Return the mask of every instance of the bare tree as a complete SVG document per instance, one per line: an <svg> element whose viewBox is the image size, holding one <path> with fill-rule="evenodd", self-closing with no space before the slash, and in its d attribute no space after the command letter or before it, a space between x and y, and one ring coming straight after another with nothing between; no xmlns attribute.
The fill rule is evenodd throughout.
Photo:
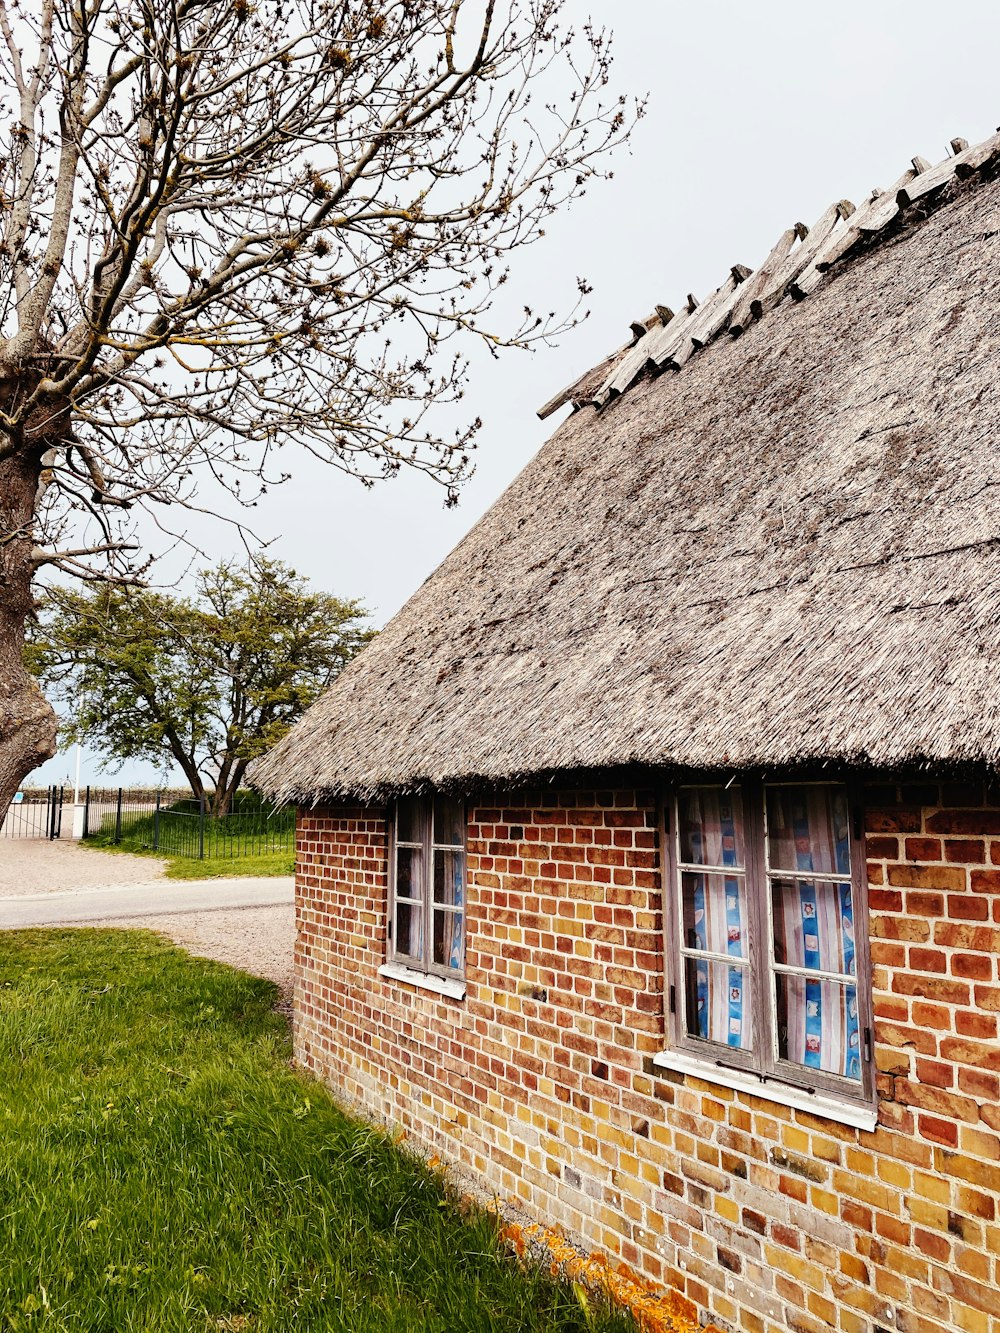
<svg viewBox="0 0 1000 1333"><path fill-rule="evenodd" d="M560 0L0 0L5 95L0 129L0 811L22 777L54 751L54 715L21 665L34 574L45 565L86 577L134 577L141 565L131 528L133 506L192 505L196 477L209 473L237 495L285 474L275 452L293 442L368 483L411 465L440 480L450 501L467 472L475 423L444 440L426 420L427 407L462 396L469 339L522 347L572 322L526 311L521 326L501 332L481 324L512 252L542 236L546 217L580 194L630 128L624 98L609 98L607 37L586 24L576 33L562 24Z"/></svg>

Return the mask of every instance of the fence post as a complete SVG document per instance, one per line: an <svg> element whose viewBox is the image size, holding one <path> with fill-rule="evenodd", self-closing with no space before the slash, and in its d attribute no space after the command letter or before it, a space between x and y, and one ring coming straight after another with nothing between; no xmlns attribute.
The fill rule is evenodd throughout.
<svg viewBox="0 0 1000 1333"><path fill-rule="evenodd" d="M122 803L123 789L119 787L117 795L116 821L115 830L115 845L119 844L121 840L122 828Z"/></svg>
<svg viewBox="0 0 1000 1333"><path fill-rule="evenodd" d="M199 799L200 810L199 827L199 859L204 859L205 829L205 799L203 793Z"/></svg>
<svg viewBox="0 0 1000 1333"><path fill-rule="evenodd" d="M153 850L158 852L159 846L160 814L161 800L161 792L157 791L156 806L154 816L154 827Z"/></svg>
<svg viewBox="0 0 1000 1333"><path fill-rule="evenodd" d="M50 785L47 792L47 805L46 814L45 835L48 840L51 840L51 833L53 818L53 797L54 787Z"/></svg>
<svg viewBox="0 0 1000 1333"><path fill-rule="evenodd" d="M83 819L83 829L82 836L85 840L89 835L89 816L90 794L91 789L89 783L85 790L85 797Z"/></svg>

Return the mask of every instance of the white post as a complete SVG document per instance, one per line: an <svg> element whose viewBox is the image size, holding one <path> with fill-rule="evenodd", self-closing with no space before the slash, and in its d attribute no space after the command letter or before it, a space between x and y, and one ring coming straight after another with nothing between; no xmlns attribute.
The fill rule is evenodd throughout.
<svg viewBox="0 0 1000 1333"><path fill-rule="evenodd" d="M81 745L77 742L76 749L75 778L74 781L74 806L79 805L79 793L81 765Z"/></svg>

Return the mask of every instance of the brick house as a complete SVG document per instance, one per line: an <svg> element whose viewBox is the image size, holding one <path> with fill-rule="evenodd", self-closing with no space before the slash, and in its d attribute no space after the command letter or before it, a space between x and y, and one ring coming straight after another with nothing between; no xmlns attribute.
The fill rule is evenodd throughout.
<svg viewBox="0 0 1000 1333"><path fill-rule="evenodd" d="M255 770L258 786L299 806L296 1056L350 1104L391 1122L587 1248L623 1262L698 1318L750 1331L1000 1331L1000 648L999 388L1000 136L931 167L920 159L890 190L786 233L756 273L740 267L705 302L634 325L635 340L550 403L574 409L536 459L308 716Z"/></svg>

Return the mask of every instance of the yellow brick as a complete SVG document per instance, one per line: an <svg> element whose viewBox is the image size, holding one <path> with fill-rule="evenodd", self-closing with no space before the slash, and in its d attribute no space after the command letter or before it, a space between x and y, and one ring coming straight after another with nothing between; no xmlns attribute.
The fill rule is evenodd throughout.
<svg viewBox="0 0 1000 1333"><path fill-rule="evenodd" d="M878 1176L887 1183L901 1189L907 1190L911 1189L911 1172L909 1167L904 1163L891 1159L879 1159L877 1166Z"/></svg>
<svg viewBox="0 0 1000 1333"><path fill-rule="evenodd" d="M807 1306L811 1313L815 1315L829 1325L834 1326L836 1318L836 1307L833 1302L816 1292L810 1292L807 1298Z"/></svg>
<svg viewBox="0 0 1000 1333"><path fill-rule="evenodd" d="M842 1153L842 1147L837 1141L814 1133L811 1137L811 1155L821 1160L832 1162L840 1162Z"/></svg>
<svg viewBox="0 0 1000 1333"><path fill-rule="evenodd" d="M863 1176L871 1176L874 1170L875 1160L871 1153L856 1148L848 1147L846 1155L846 1166L850 1171Z"/></svg>
<svg viewBox="0 0 1000 1333"><path fill-rule="evenodd" d="M842 1309L839 1312L839 1327L843 1333L868 1333L870 1326L870 1322L850 1310Z"/></svg>
<svg viewBox="0 0 1000 1333"><path fill-rule="evenodd" d="M790 1151L804 1155L808 1154L810 1150L809 1135L797 1126L785 1125L782 1129L782 1142Z"/></svg>
<svg viewBox="0 0 1000 1333"><path fill-rule="evenodd" d="M839 1197L832 1192L812 1186L809 1192L811 1202L814 1207L832 1216L837 1216L839 1212Z"/></svg>
<svg viewBox="0 0 1000 1333"><path fill-rule="evenodd" d="M906 1201L906 1208L912 1220L921 1225L942 1232L947 1232L949 1223L949 1212L947 1208L911 1194Z"/></svg>
<svg viewBox="0 0 1000 1333"><path fill-rule="evenodd" d="M715 1198L715 1209L716 1213L727 1221L734 1224L739 1221L740 1210L739 1207L733 1200L717 1195Z"/></svg>
<svg viewBox="0 0 1000 1333"><path fill-rule="evenodd" d="M991 1327L996 1328L995 1324L991 1325L990 1317L987 1313L953 1302L952 1307L952 1316L954 1327L965 1333L990 1333Z"/></svg>
<svg viewBox="0 0 1000 1333"><path fill-rule="evenodd" d="M952 1184L948 1179L941 1176L932 1175L919 1171L915 1171L913 1179L913 1187L914 1191L924 1197L940 1203L948 1203L951 1198Z"/></svg>

